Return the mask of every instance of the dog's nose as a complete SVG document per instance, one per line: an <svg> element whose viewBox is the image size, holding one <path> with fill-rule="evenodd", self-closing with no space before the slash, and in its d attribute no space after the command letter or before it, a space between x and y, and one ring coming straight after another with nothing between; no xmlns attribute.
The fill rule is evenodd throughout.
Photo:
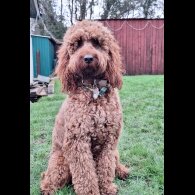
<svg viewBox="0 0 195 195"><path fill-rule="evenodd" d="M93 61L93 56L91 55L85 55L84 57L84 61L89 64L89 63Z"/></svg>

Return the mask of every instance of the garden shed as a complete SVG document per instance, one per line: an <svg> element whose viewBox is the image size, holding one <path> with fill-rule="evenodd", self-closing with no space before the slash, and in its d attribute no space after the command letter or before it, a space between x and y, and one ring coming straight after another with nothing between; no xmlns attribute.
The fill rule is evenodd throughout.
<svg viewBox="0 0 195 195"><path fill-rule="evenodd" d="M55 67L56 55L56 45L54 41L48 36L35 35L31 35L32 41L33 68L33 76L35 79L38 75L47 76L47 77L51 75L52 74Z"/></svg>

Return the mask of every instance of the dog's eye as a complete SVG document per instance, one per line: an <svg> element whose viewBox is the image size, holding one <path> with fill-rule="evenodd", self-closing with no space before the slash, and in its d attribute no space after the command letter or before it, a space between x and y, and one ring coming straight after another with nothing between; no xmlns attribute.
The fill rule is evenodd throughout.
<svg viewBox="0 0 195 195"><path fill-rule="evenodd" d="M79 39L79 40L75 42L74 47L75 50L79 48L83 45L83 43L82 39Z"/></svg>
<svg viewBox="0 0 195 195"><path fill-rule="evenodd" d="M78 40L77 44L78 42L78 47L80 47L84 44L83 43L82 39Z"/></svg>
<svg viewBox="0 0 195 195"><path fill-rule="evenodd" d="M100 47L100 43L98 39L94 38L92 38L91 41L92 45L97 48L98 47Z"/></svg>

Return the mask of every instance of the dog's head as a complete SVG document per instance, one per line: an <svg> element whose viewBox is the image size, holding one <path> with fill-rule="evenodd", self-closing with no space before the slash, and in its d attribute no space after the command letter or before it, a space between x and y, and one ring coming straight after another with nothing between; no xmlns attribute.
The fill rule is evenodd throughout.
<svg viewBox="0 0 195 195"><path fill-rule="evenodd" d="M78 82L83 79L106 79L113 88L117 87L120 89L122 85L122 65L120 53L120 49L114 37L110 31L99 22L95 21L91 21L83 20L85 21L77 22L76 24L69 28L64 37L63 43L58 52L58 64L55 71L62 83L62 91L74 91L77 87Z"/></svg>

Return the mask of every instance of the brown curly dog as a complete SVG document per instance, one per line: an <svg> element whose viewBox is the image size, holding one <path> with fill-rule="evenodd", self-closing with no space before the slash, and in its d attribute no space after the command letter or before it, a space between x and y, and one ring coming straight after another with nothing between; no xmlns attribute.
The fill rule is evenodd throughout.
<svg viewBox="0 0 195 195"><path fill-rule="evenodd" d="M95 21L85 21L77 22L68 30L64 37L64 41L58 52L58 63L56 72L62 84L62 91L68 93L68 97L63 104L56 118L55 124L52 137L52 149L48 165L46 172L42 173L41 184L41 191L43 195L53 194L58 189L62 188L66 184L72 182L75 191L77 195L117 195L117 187L113 182L115 175L124 180L128 175L128 168L119 163L119 156L117 146L122 127L122 112L119 98L117 90L121 88L122 84L122 74L123 70L121 60L119 47L114 37L108 29L99 22Z"/></svg>

